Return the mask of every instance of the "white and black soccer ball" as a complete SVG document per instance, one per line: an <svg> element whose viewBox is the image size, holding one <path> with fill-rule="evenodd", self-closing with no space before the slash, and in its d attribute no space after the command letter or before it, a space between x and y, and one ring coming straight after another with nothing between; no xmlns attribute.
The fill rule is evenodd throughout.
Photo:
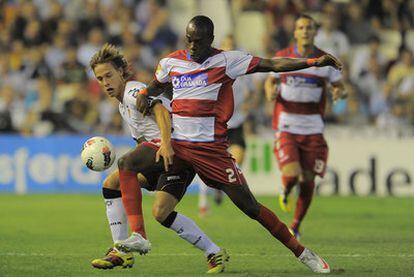
<svg viewBox="0 0 414 277"><path fill-rule="evenodd" d="M94 171L103 171L111 167L116 157L115 150L111 142L107 139L103 137L96 136L89 139L85 142L82 148L81 155L82 162L90 169Z"/></svg>

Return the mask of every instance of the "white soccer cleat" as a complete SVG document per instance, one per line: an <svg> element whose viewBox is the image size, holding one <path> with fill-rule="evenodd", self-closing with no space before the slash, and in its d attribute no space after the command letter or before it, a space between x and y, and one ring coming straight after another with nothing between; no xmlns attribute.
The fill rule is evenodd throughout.
<svg viewBox="0 0 414 277"><path fill-rule="evenodd" d="M313 272L318 273L330 273L330 268L327 262L307 248L305 248L301 255L298 258L301 262L311 269Z"/></svg>
<svg viewBox="0 0 414 277"><path fill-rule="evenodd" d="M140 234L135 232L133 232L130 237L125 240L115 242L114 247L124 252L137 252L142 255L148 253L151 249L151 243Z"/></svg>

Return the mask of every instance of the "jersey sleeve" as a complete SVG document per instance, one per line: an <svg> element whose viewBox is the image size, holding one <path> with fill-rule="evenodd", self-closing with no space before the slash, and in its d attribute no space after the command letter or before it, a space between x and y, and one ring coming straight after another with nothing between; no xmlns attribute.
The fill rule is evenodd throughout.
<svg viewBox="0 0 414 277"><path fill-rule="evenodd" d="M157 67L155 74L155 78L156 78L158 82L163 83L171 82L170 76L169 75L170 67L168 61L171 59L167 58L162 58L164 59L161 59Z"/></svg>
<svg viewBox="0 0 414 277"><path fill-rule="evenodd" d="M235 79L240 76L251 73L256 68L259 63L261 59L253 56L247 53L240 51L227 51L222 53L225 55L226 61L226 73L230 78Z"/></svg>

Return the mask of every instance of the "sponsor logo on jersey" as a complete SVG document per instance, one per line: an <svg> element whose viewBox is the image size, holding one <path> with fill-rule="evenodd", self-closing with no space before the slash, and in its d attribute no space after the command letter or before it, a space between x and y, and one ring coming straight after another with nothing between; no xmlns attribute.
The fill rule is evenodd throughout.
<svg viewBox="0 0 414 277"><path fill-rule="evenodd" d="M320 87L321 85L321 80L318 78L314 78L298 76L287 76L286 79L286 83L288 86L295 87L306 87L313 88Z"/></svg>
<svg viewBox="0 0 414 277"><path fill-rule="evenodd" d="M136 98L138 93L140 90L139 88L134 88L130 90L129 89L128 94L130 94L135 98Z"/></svg>
<svg viewBox="0 0 414 277"><path fill-rule="evenodd" d="M172 79L172 84L174 89L188 88L197 87L206 87L208 84L208 77L207 73L196 73L194 74L186 74L178 76L173 76Z"/></svg>

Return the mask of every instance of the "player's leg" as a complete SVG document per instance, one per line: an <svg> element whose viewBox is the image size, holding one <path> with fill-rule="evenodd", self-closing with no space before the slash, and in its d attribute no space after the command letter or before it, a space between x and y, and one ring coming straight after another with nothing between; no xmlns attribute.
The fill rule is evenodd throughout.
<svg viewBox="0 0 414 277"><path fill-rule="evenodd" d="M144 221L142 209L142 196L141 187L137 175L138 172L145 172L150 168L154 167L156 149L149 146L146 142L138 145L132 150L123 155L118 161L120 187L122 194L122 199L131 230L134 235L140 235L145 239L146 237Z"/></svg>
<svg viewBox="0 0 414 277"><path fill-rule="evenodd" d="M198 201L199 215L201 218L205 217L208 213L209 210L208 195L209 188L200 180L199 181L199 190Z"/></svg>
<svg viewBox="0 0 414 277"><path fill-rule="evenodd" d="M112 237L113 242L126 239L128 236L128 226L127 217L124 210L121 195L119 188L119 174L117 170L108 175L103 183L102 192L105 201L106 213ZM91 263L93 267L101 269L111 269L118 266L127 267L132 267L134 260L133 254L124 252L114 248L110 248L103 258L94 259Z"/></svg>
<svg viewBox="0 0 414 277"><path fill-rule="evenodd" d="M274 152L275 156L278 162L282 175L282 189L279 196L279 204L282 210L286 212L290 212L293 204L291 199L290 194L294 186L298 183L302 170L300 163L299 149L295 140L295 136L289 133L283 132L279 132L275 134Z"/></svg>
<svg viewBox="0 0 414 277"><path fill-rule="evenodd" d="M314 272L329 272L329 265L322 259L318 256L302 246L289 231L287 227L274 213L264 206L257 202L250 190L243 175L225 148L222 148L220 144L214 145L206 145L199 152L196 148L193 153L187 154L200 178L209 186L223 190L238 208L251 218L256 220L273 235L277 239L293 252L298 258Z"/></svg>
<svg viewBox="0 0 414 277"><path fill-rule="evenodd" d="M296 236L299 235L299 228L311 204L314 192L315 182L315 176L318 175L322 177L325 173L328 154L328 147L324 138L320 133L315 135L311 135L303 136L299 143L301 160L301 165L303 169L303 173L301 176L299 184L300 188L296 208L293 221L291 225L291 229L295 234Z"/></svg>
<svg viewBox="0 0 414 277"><path fill-rule="evenodd" d="M296 238L298 239L300 235L299 229L302 222L310 206L313 197L315 184L314 182L315 178L315 174L313 172L305 170L299 184L299 193L297 201L293 220L290 228Z"/></svg>

